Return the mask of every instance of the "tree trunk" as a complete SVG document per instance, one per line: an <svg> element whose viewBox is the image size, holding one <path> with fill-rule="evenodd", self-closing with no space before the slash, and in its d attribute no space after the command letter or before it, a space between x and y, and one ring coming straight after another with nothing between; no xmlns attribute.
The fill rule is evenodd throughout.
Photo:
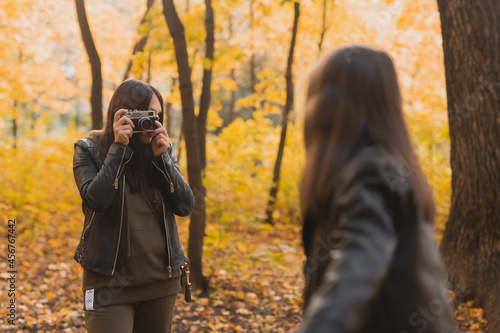
<svg viewBox="0 0 500 333"><path fill-rule="evenodd" d="M75 115L74 120L75 126L78 130L83 123L81 112L80 103L77 99L75 103L76 105Z"/></svg>
<svg viewBox="0 0 500 333"><path fill-rule="evenodd" d="M228 124L230 124L235 119L236 99L236 91L232 89L231 88L229 111L229 117ZM231 13L229 13L229 26L228 24L229 32L229 41L232 41L233 35L233 18ZM230 77L233 82L236 82L235 72L235 68L233 66L230 73Z"/></svg>
<svg viewBox="0 0 500 333"><path fill-rule="evenodd" d="M211 0L205 0L206 14L205 20L206 32L206 50L205 57L206 65L204 62L203 80L202 91L200 99L200 109L197 117L198 133L201 166L203 174L206 166L206 131L207 117L211 99L212 66L214 59L214 14L211 2Z"/></svg>
<svg viewBox="0 0 500 333"><path fill-rule="evenodd" d="M326 14L327 4L327 0L323 0L322 17L322 29L320 35L320 40L318 44L318 49L320 55L321 53L325 35L327 30L326 21Z"/></svg>
<svg viewBox="0 0 500 333"><path fill-rule="evenodd" d="M68 113L61 113L60 116L60 120L61 124L64 128L68 128L69 126L69 117ZM36 114L32 112L32 124L31 126L33 131L34 131L36 122Z"/></svg>
<svg viewBox="0 0 500 333"><path fill-rule="evenodd" d="M236 101L236 91L232 89L231 88L231 93L229 109L229 120L228 124L229 124L234 121L235 117ZM235 71L234 67L233 69L232 67L230 74L230 76L234 83L235 81L236 83Z"/></svg>
<svg viewBox="0 0 500 333"><path fill-rule="evenodd" d="M294 51L297 35L298 23L300 12L300 4L297 2L294 3L294 17L291 41L287 63L286 76L286 103L282 115L282 125L280 141L273 175L273 183L270 190L266 213L266 223L273 224L273 219L272 215L275 203L277 197L281 166L285 145L288 121L288 116L293 107L294 99L294 92L292 70Z"/></svg>
<svg viewBox="0 0 500 333"><path fill-rule="evenodd" d="M460 0L438 0L443 38L443 44L447 94L450 138L451 143L450 162L452 170L452 194L450 211L441 246L451 285L459 301L471 299L478 305L483 307L488 321L489 332L500 332L500 152L499 148L500 134L500 2L496 0L470 1Z"/></svg>
<svg viewBox="0 0 500 333"><path fill-rule="evenodd" d="M250 34L250 42L249 40L251 56L250 59L250 91L253 95L256 91L256 63L255 54L254 37L254 33L253 29L254 25L254 0L251 0L249 4L250 8L250 22L249 26ZM255 107L252 107L252 110L255 111Z"/></svg>
<svg viewBox="0 0 500 333"><path fill-rule="evenodd" d="M147 72L147 76L145 80L148 84L151 82L152 70L151 72L152 64L152 48L149 48L148 53Z"/></svg>
<svg viewBox="0 0 500 333"><path fill-rule="evenodd" d="M102 102L102 84L101 63L99 55L95 46L86 15L84 0L75 0L76 10L82 38L89 60L91 66L92 78L91 98L90 98L92 113L92 129L99 129L103 127Z"/></svg>
<svg viewBox="0 0 500 333"><path fill-rule="evenodd" d="M172 107L172 103L169 101L168 100L165 107L166 113L166 120L164 120L164 122L166 121L166 126L167 132L171 137L172 125L172 117L171 113ZM170 90L170 94L171 96L174 92L175 87L177 79L174 77L173 76Z"/></svg>
<svg viewBox="0 0 500 333"><path fill-rule="evenodd" d="M13 118L12 119L12 125L13 141L13 149L17 149L17 141L18 133L17 118L15 117Z"/></svg>
<svg viewBox="0 0 500 333"><path fill-rule="evenodd" d="M124 76L123 81L129 78L130 72L132 68L134 59L137 53L143 52L148 40L149 34L150 29L147 29L146 34L139 39L134 46L132 53L127 65ZM153 5L155 0L147 0L147 7L139 25L139 30L146 23L148 14Z"/></svg>
<svg viewBox="0 0 500 333"><path fill-rule="evenodd" d="M180 90L182 104L183 120L183 131L186 144L188 172L188 179L196 199L196 204L192 214L189 229L188 256L191 258L191 273L193 288L200 289L203 283L202 266L202 260L203 240L205 232L205 199L201 176L201 168L198 135L196 117L194 111L194 102L190 68L184 27L178 16L173 0L163 0L163 12L171 35L173 39L177 65L178 69Z"/></svg>
<svg viewBox="0 0 500 333"><path fill-rule="evenodd" d="M183 132L182 128L183 126L181 124L181 129L179 134L179 138L178 142L179 142L177 155L176 156L178 160L179 164L182 158L182 151L181 144L180 144L183 139Z"/></svg>

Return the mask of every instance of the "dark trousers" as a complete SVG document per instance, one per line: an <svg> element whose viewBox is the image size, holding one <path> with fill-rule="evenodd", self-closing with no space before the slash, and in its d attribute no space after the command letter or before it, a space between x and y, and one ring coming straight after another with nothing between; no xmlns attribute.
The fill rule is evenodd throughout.
<svg viewBox="0 0 500 333"><path fill-rule="evenodd" d="M105 306L92 311L85 311L85 321L88 333L170 333L172 330L172 321L175 302L177 294L174 295L142 302L127 304Z"/></svg>

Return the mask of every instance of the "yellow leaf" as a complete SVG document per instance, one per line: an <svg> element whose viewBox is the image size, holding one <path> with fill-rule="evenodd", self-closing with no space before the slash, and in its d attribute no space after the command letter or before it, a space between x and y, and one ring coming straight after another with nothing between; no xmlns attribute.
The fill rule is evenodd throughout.
<svg viewBox="0 0 500 333"><path fill-rule="evenodd" d="M203 66L205 70L210 70L212 66L212 61L208 58L204 58L203 62Z"/></svg>
<svg viewBox="0 0 500 333"><path fill-rule="evenodd" d="M245 308L241 308L237 310L236 309L236 313L244 315L248 315L251 314L249 310Z"/></svg>

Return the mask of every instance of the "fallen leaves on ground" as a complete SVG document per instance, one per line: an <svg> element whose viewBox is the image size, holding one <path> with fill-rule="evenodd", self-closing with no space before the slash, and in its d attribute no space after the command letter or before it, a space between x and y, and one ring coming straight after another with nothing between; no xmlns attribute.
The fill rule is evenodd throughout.
<svg viewBox="0 0 500 333"><path fill-rule="evenodd" d="M185 303L180 294L178 298L174 318L174 332L294 332L301 320L301 314L303 277L300 269L303 258L300 242L300 228L296 225L281 225L271 226L255 222L251 223L222 225L214 221L209 221L207 232L208 245L205 251L205 273L209 278L209 297L200 297L195 294L193 303ZM5 293L1 294L0 329L4 332L85 332L81 292L81 267L71 259L79 236L79 231L71 228L49 227L44 231L27 232L19 223L18 244L18 267L16 300L18 320L16 325L8 325L6 321L7 314ZM487 332L482 310L474 307L472 302L459 304L456 314L462 332ZM188 220L179 219L180 233L186 236ZM7 281L4 277L1 281L2 291L7 289ZM7 272L5 259L0 265L1 272ZM229 235L230 241L224 241L224 235ZM53 221L60 221L61 217L54 216ZM67 221L70 226L77 221Z"/></svg>

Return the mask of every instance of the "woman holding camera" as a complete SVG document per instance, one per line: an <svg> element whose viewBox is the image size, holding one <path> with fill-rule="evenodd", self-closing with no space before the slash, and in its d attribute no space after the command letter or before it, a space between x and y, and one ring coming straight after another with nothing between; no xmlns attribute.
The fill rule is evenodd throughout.
<svg viewBox="0 0 500 333"><path fill-rule="evenodd" d="M132 332L162 333L171 331L173 312L177 293L182 292L181 277L187 271L188 261L181 246L174 214L187 217L194 208L195 198L180 170L163 124L163 99L157 89L143 82L131 79L124 82L114 92L109 105L105 129L90 132L89 137L76 142L73 164L74 177L82 199L82 207L85 217L84 226L74 259L82 265L85 318L87 329L89 333ZM144 124L155 125L150 130ZM133 110L150 111L141 113Z"/></svg>
<svg viewBox="0 0 500 333"><path fill-rule="evenodd" d="M311 72L306 104L304 133L307 156L301 187L301 202L304 219L303 230L303 242L307 259L304 266L306 282L304 297L305 313L300 332L329 333L337 332L404 333L414 332L445 333L456 332L443 268L433 235L434 208L431 190L419 165L405 124L397 75L392 61L387 53L360 46L351 46L326 54Z"/></svg>

